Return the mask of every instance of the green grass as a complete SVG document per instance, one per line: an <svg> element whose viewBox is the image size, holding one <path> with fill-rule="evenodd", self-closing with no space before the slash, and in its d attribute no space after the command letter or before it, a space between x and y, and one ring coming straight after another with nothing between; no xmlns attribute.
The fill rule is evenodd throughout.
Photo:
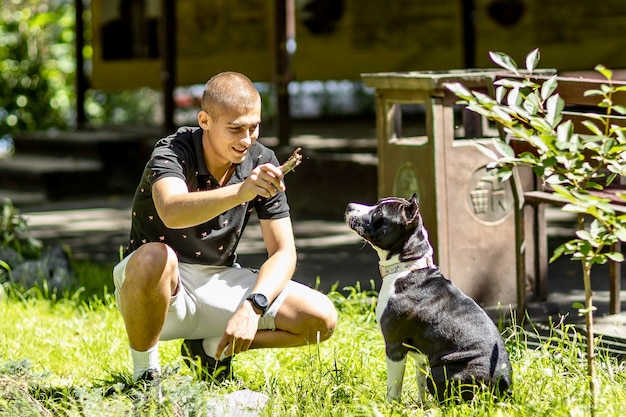
<svg viewBox="0 0 626 417"><path fill-rule="evenodd" d="M160 401L154 390L121 389L122 383L130 381L132 365L123 324L110 291L112 287L109 269L86 264L77 267L81 289L61 295L39 290L19 291L7 287L0 304L0 415L123 416L127 415L208 416L207 405L213 396L247 388L264 393L270 398L261 415L273 416L588 416L589 402L584 345L574 337L555 333L549 342L532 349L526 349L524 331L518 328L503 329L514 370L514 387L512 397L498 402L485 394L468 403L440 405L428 400L423 406L419 403L410 359L401 403L389 404L385 401L386 377L383 341L375 322L374 311L375 294L356 288L346 296L336 292L330 293L340 313L338 328L333 337L323 344L298 348L250 351L237 356L234 361L237 382L218 387L195 381L179 356L180 340L160 343L161 362L164 367L163 397ZM601 383L600 402L597 406L597 416L622 416L626 397L626 365L607 357L599 357L598 375Z"/></svg>

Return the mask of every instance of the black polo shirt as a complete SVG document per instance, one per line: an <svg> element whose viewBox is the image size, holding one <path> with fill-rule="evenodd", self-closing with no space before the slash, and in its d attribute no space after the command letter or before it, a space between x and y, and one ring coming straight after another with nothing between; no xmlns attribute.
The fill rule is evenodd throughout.
<svg viewBox="0 0 626 417"><path fill-rule="evenodd" d="M159 140L155 145L150 159L146 165L139 185L134 196L132 211L132 221L129 245L126 250L126 255L148 242L161 242L169 245L177 254L181 262L201 264L231 266L236 258L235 250L253 209L260 219L275 219L289 216L289 208L285 194L281 192L270 198L256 198L250 202L242 204L223 213L208 222L192 227L181 229L171 229L166 227L158 216L151 193L152 186L157 180L167 177L176 177L185 181L190 192L214 189L220 187L219 182L209 173L203 157L202 130L198 127L182 127L175 133ZM279 164L273 151L256 141L250 148L244 161L237 166L227 185L243 182L251 173L254 168L265 163Z"/></svg>

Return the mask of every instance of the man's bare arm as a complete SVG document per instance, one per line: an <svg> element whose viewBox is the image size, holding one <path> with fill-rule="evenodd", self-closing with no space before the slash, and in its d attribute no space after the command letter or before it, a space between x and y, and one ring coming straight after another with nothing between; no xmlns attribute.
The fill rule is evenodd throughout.
<svg viewBox="0 0 626 417"><path fill-rule="evenodd" d="M160 218L168 228L181 228L190 227L201 224L238 205L252 200L257 196L270 197L286 189L282 180L283 175L279 168L270 164L265 164L256 168L244 182L206 191L190 192L183 180L173 177L169 177L158 180L152 187L152 192L155 205Z"/></svg>
<svg viewBox="0 0 626 417"><path fill-rule="evenodd" d="M291 219L289 217L273 220L260 220L263 238L268 252L268 258L260 268L258 281L252 292L259 292L265 294L271 302L282 291L287 283L292 277L295 270L297 256L296 251Z"/></svg>
<svg viewBox="0 0 626 417"><path fill-rule="evenodd" d="M284 288L294 273L296 262L296 252L290 217L273 220L261 220L261 229L268 252L268 258L260 269L257 282L251 293L263 293L271 303ZM229 321L224 334L216 347L215 358L222 358L222 355L229 356L249 349L256 335L259 317L258 313L249 301L245 300ZM213 351L208 353L213 355Z"/></svg>

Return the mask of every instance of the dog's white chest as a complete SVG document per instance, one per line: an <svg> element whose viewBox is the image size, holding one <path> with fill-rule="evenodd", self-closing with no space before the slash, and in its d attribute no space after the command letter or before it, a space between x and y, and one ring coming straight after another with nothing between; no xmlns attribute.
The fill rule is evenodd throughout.
<svg viewBox="0 0 626 417"><path fill-rule="evenodd" d="M387 394L388 400L400 398L405 370L406 358L399 361L394 361L387 357ZM401 272L392 274L385 277L382 284L379 294L376 309L376 319L380 326L382 316L391 298L395 296L395 284L396 280L407 275L411 271L403 271ZM426 391L426 380L428 373L428 359L423 355L413 352L408 353L414 358L416 367L416 375L420 401L424 402Z"/></svg>
<svg viewBox="0 0 626 417"><path fill-rule="evenodd" d="M395 281L399 278L408 274L410 271L403 271L403 272L392 274L384 278L382 284L378 297L376 309L376 319L378 323L380 323L382 315L389 301L389 299L395 295Z"/></svg>

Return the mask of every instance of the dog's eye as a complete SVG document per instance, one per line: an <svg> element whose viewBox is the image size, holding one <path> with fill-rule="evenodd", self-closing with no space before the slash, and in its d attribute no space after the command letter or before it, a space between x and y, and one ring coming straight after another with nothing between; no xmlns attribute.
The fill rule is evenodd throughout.
<svg viewBox="0 0 626 417"><path fill-rule="evenodd" d="M372 225L376 226L381 224L383 222L384 218L381 208L377 208L372 214L371 219Z"/></svg>

